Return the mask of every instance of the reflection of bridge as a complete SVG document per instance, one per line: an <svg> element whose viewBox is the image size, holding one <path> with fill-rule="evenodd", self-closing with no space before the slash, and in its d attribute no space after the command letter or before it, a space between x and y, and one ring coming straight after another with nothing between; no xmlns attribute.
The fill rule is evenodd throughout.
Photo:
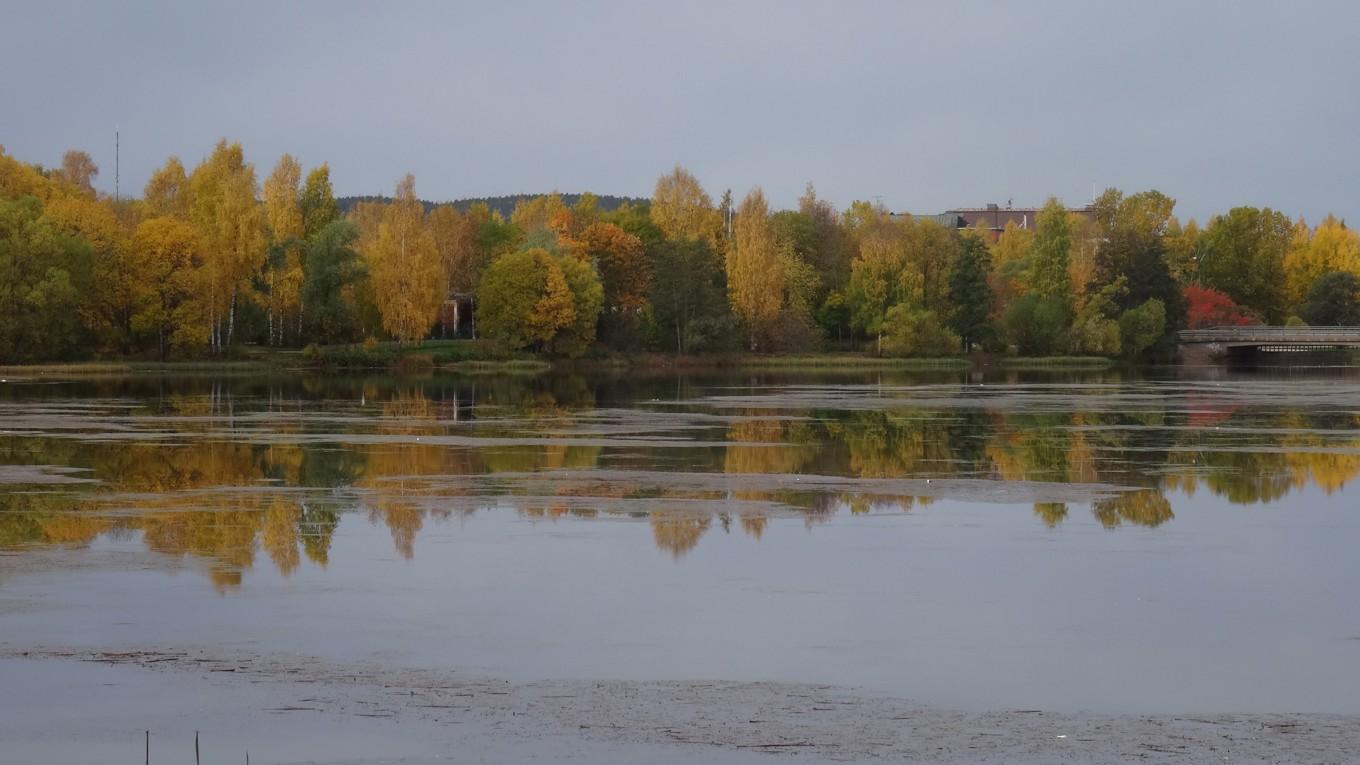
<svg viewBox="0 0 1360 765"><path fill-rule="evenodd" d="M1347 347L1360 347L1360 327L1287 327L1265 326L1234 326L1195 330L1184 330L1178 333L1181 345L1216 345L1226 349L1253 349L1267 352L1325 350Z"/></svg>

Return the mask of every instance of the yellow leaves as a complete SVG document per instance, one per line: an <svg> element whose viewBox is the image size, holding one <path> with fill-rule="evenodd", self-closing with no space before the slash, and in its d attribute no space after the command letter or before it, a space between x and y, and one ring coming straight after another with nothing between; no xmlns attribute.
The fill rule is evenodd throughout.
<svg viewBox="0 0 1360 765"><path fill-rule="evenodd" d="M360 250L368 261L370 278L384 328L402 342L417 342L423 339L437 318L439 308L445 298L445 285L435 238L426 224L423 206L414 191L414 178L409 174L398 184L394 201L383 209L375 237L360 237Z"/></svg>
<svg viewBox="0 0 1360 765"><path fill-rule="evenodd" d="M301 178L301 166L291 155L285 153L280 159L264 184L263 193L267 220L275 242L279 243L301 238L303 234L303 225L299 185Z"/></svg>
<svg viewBox="0 0 1360 765"><path fill-rule="evenodd" d="M1308 291L1316 280L1326 273L1334 271L1344 271L1360 275L1360 236L1333 215L1328 215L1320 225L1310 232L1303 220L1296 223L1292 240L1284 260L1284 267L1289 297L1293 304L1300 304L1306 299Z"/></svg>
<svg viewBox="0 0 1360 765"><path fill-rule="evenodd" d="M551 223L556 219L561 226L562 214L570 214L559 192L555 191L548 195L531 197L518 201L511 215L511 222L522 231L527 232L543 229L552 229Z"/></svg>
<svg viewBox="0 0 1360 765"><path fill-rule="evenodd" d="M599 222L586 227L575 241L582 253L597 265L603 286L606 309L625 313L636 312L645 305L652 277L643 242L612 223Z"/></svg>
<svg viewBox="0 0 1360 765"><path fill-rule="evenodd" d="M194 345L204 342L207 336L206 315L200 310L185 310L185 303L200 290L195 279L195 265L201 257L201 242L198 230L186 221L173 217L163 216L143 221L134 232L131 246L133 270L140 277L135 292L134 328L155 333L163 354L167 345Z"/></svg>
<svg viewBox="0 0 1360 765"><path fill-rule="evenodd" d="M557 262L545 251L540 250L539 262L546 272L543 292L530 312L528 319L528 328L532 337L544 342L551 340L559 330L570 326L576 321L576 312L573 297L565 276Z"/></svg>
<svg viewBox="0 0 1360 765"><path fill-rule="evenodd" d="M777 318L781 307L784 287L783 281L784 271L780 266L778 253L769 221L768 206L761 190L758 186L748 194L739 207L734 228L734 243L728 253L727 264L729 298L734 311L741 317L748 327L751 347L755 349L758 337L767 333Z"/></svg>
<svg viewBox="0 0 1360 765"><path fill-rule="evenodd" d="M720 241L723 222L711 199L694 176L678 164L672 172L659 178L654 191L650 212L652 220L668 239L679 241L702 240L714 245Z"/></svg>
<svg viewBox="0 0 1360 765"><path fill-rule="evenodd" d="M462 214L451 205L439 205L429 212L426 219L436 244L443 278L450 292L471 292L480 273L475 224L469 216Z"/></svg>
<svg viewBox="0 0 1360 765"><path fill-rule="evenodd" d="M189 183L183 164L177 157L171 156L165 165L154 172L144 188L144 206L148 216L167 216L188 217L190 208Z"/></svg>

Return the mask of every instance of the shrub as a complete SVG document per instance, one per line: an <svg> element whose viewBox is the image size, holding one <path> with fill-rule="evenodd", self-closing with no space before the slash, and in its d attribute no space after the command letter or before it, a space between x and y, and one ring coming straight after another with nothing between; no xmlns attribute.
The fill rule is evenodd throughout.
<svg viewBox="0 0 1360 765"><path fill-rule="evenodd" d="M943 356L958 353L962 341L958 334L945 327L934 312L922 309L915 309L905 304L898 304L889 309L885 317L883 347L888 356Z"/></svg>
<svg viewBox="0 0 1360 765"><path fill-rule="evenodd" d="M1008 339L1022 355L1053 355L1066 346L1066 328L1068 312L1065 304L1060 300L1029 294L1016 299L1006 310L1002 322Z"/></svg>
<svg viewBox="0 0 1360 765"><path fill-rule="evenodd" d="M1119 319L1121 342L1125 354L1131 357L1139 356L1152 347L1162 338L1166 328L1166 313L1164 304L1156 298L1148 300L1139 306L1124 312Z"/></svg>

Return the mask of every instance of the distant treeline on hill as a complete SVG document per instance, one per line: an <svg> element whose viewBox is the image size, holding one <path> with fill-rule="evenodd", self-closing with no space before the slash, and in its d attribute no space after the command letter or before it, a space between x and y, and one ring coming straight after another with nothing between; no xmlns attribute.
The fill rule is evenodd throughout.
<svg viewBox="0 0 1360 765"><path fill-rule="evenodd" d="M448 202L461 212L466 212L474 203L484 203L493 211L508 219L518 204L543 195L537 194L517 194L511 195L459 199ZM390 203L393 197L380 195L344 196L335 198L341 214L349 214L356 205L362 202ZM602 212L612 211L626 204L636 204L648 202L648 198L608 195L596 195L598 209ZM560 195L564 204L573 207L584 194L572 193ZM444 203L420 200L427 213L437 206Z"/></svg>

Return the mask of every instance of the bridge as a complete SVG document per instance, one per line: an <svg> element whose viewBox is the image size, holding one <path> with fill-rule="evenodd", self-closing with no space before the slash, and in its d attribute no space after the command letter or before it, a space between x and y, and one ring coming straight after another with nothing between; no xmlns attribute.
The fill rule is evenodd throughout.
<svg viewBox="0 0 1360 765"><path fill-rule="evenodd" d="M1178 333L1180 343L1185 346L1205 346L1214 345L1228 350L1239 349L1249 349L1262 352L1285 352L1331 350L1342 348L1360 348L1360 327L1322 327L1230 326L1191 330L1183 330Z"/></svg>

